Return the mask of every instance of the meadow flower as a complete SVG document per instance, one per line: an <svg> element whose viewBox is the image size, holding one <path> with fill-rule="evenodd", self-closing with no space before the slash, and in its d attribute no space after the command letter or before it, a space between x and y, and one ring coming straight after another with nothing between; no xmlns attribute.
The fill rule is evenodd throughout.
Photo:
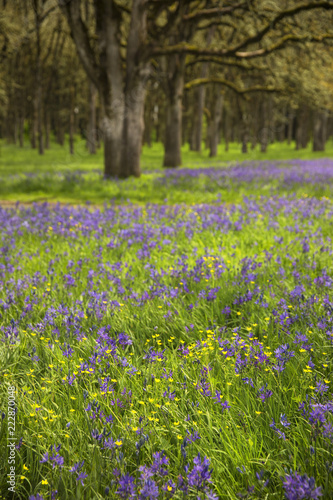
<svg viewBox="0 0 333 500"><path fill-rule="evenodd" d="M306 474L301 475L295 472L288 475L286 475L284 479L283 485L285 493L285 498L288 500L294 500L311 499L318 500L319 497L322 496L321 487L316 487L315 483L315 479L312 477L309 478Z"/></svg>
<svg viewBox="0 0 333 500"><path fill-rule="evenodd" d="M206 487L206 482L212 482L211 477L212 469L209 469L210 461L206 456L202 461L201 459L200 452L193 460L194 465L192 469L188 471L187 475L188 485L199 490Z"/></svg>
<svg viewBox="0 0 333 500"><path fill-rule="evenodd" d="M118 488L115 493L120 496L121 499L127 499L134 498L135 496L135 486L134 479L131 475L127 474L123 475L120 476L118 483Z"/></svg>
<svg viewBox="0 0 333 500"><path fill-rule="evenodd" d="M76 481L80 481L82 486L84 486L83 479L84 479L89 476L85 473L84 472L80 472L76 478Z"/></svg>
<svg viewBox="0 0 333 500"><path fill-rule="evenodd" d="M147 499L151 500L156 499L159 497L159 489L156 483L153 479L149 478L148 479L144 481L139 491L140 493L139 498L140 500Z"/></svg>

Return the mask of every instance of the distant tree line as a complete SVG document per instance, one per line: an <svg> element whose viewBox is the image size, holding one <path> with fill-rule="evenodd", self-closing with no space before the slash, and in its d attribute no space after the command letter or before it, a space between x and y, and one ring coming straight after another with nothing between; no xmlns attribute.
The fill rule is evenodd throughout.
<svg viewBox="0 0 333 500"><path fill-rule="evenodd" d="M227 151L230 142L238 141L244 153L258 145L264 153L273 141L295 141L297 150L306 147L311 140L314 150L323 151L327 141L333 134L333 2L321 0L306 1L282 0L48 0L2 0L0 19L0 136L22 147L27 137L40 154L50 147L50 134L63 146L68 135L70 152L74 155L74 135L81 132L92 155L104 142L104 172L106 177L140 176L140 156L142 143L164 142L164 167L181 166L181 145L189 142L191 150L200 151L203 143L214 157L222 140Z"/></svg>

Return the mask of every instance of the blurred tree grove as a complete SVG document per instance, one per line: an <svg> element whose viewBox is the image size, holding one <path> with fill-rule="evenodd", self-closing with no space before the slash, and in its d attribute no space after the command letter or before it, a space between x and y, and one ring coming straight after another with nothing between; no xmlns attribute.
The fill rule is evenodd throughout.
<svg viewBox="0 0 333 500"><path fill-rule="evenodd" d="M322 151L333 132L333 0L327 0L102 0L0 0L0 137L23 147L26 140L42 155L51 145L50 135L74 155L76 133L80 133L86 140L88 151L93 154L104 145L104 177L140 176L140 155L143 142L150 146L154 140L164 144L164 167L181 166L181 146L186 143L196 152L208 147L210 156L216 156L218 144L222 142L227 150L230 141L238 141L243 153L259 144L262 152L274 141L295 141L297 149L305 148L311 140L314 151Z"/></svg>

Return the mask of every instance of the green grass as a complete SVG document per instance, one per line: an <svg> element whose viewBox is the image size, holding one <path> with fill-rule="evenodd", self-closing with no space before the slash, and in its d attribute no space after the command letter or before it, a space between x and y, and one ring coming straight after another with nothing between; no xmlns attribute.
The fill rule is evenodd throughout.
<svg viewBox="0 0 333 500"><path fill-rule="evenodd" d="M143 150L142 167L148 171L139 179L104 182L94 170L102 167L101 151L93 158L86 153L83 142L78 142L76 154L72 157L56 145L42 157L28 148L23 150L1 144L0 199L27 201L67 201L80 207L50 207L42 205L0 212L0 456L0 499L12 498L8 491L8 420L7 387L15 385L17 410L15 436L23 442L16 454L16 498L25 500L38 493L48 500L55 489L59 500L116 499L119 480L113 470L131 474L138 484L142 466L151 466L154 453L164 450L169 460L169 477L176 485L198 454L208 457L213 470L211 487L221 500L238 500L241 493L248 500L282 500L284 478L293 470L314 478L323 491L323 500L330 500L333 488L332 443L319 421L316 425L298 408L301 402L325 404L332 399L332 241L332 189L329 171L325 182L285 184L280 177L247 181L182 177L174 183L163 180L161 144ZM273 144L265 156L256 151L246 156L239 154L239 145L232 144L228 156L221 153L212 163L205 152L202 156L184 149L184 166L192 169L219 165L223 168L241 159L282 161L301 156L285 144ZM50 459L42 463L42 457L55 445L64 461L62 469ZM274 368L278 362L278 348L285 349L292 354L281 373ZM191 487L187 496L178 489L173 500L207 498ZM70 469L81 460L86 477L82 486ZM154 478L160 489L160 499L169 500L170 493L161 489L167 479L158 473ZM326 153L301 152L307 159L326 158L333 149L329 144ZM81 205L85 200L98 204L112 199L115 205L86 209ZM224 410L214 398L217 390L230 407ZM263 387L273 393L263 402L258 394ZM147 353L150 347L161 355L149 362ZM200 437L190 444L185 439L196 430ZM132 343L121 344L119 334L126 333ZM284 439L271 427L273 418ZM285 414L290 426L283 427L281 415ZM102 445L107 437L115 441L108 447ZM326 412L327 423L333 423L331 412ZM94 439L96 432L110 435ZM307 337L299 342L300 333ZM69 346L73 352L64 355Z"/></svg>
<svg viewBox="0 0 333 500"><path fill-rule="evenodd" d="M140 179L132 179L105 182L97 172L103 170L103 157L101 148L96 155L89 155L82 139L76 138L75 154L71 156L68 151L68 147L55 144L41 156L27 145L23 149L0 142L0 199L4 200L25 202L38 201L59 201L73 203L89 201L96 203L104 203L112 200L117 203L123 203L128 200L135 203L162 203L166 200L170 203L215 201L217 193L221 195L223 201L229 202L241 200L245 191L242 186L236 186L232 189L221 189L217 186L207 189L207 183L202 180L195 184L195 189L187 190L182 186L176 186L171 190L156 183L156 178L164 174L165 170L162 168L163 148L161 144L155 144L150 148L144 145L141 164L144 172ZM230 143L229 151L225 153L223 144L219 146L218 156L212 159L208 157L209 151L205 150L200 154L190 151L187 145L182 150L184 168L222 167L243 161L251 161L266 160L279 161L291 159L311 159L333 157L333 142L329 141L325 152L313 153L310 145L304 150L296 151L294 144L289 146L285 143L276 143L269 146L267 153L263 154L259 151L259 146L247 154L240 153L240 144ZM302 186L299 191L309 195L313 194L309 185L304 190ZM79 170L85 172L84 177L79 178L72 174ZM328 191L323 190L319 195L331 196ZM64 175L59 179L59 173Z"/></svg>
<svg viewBox="0 0 333 500"><path fill-rule="evenodd" d="M218 211L219 207L184 207L178 212L159 212L148 206L133 213L133 207L118 207L115 211L90 213L64 207L50 212L40 205L30 213L23 210L3 217L1 268L4 286L0 291L0 333L17 331L0 344L0 381L17 387L17 437L24 441L16 457L17 487L19 498L27 499L30 494L39 492L47 500L56 488L60 500L116 498L117 481L112 471L117 468L138 478L139 466L152 464L152 454L163 449L169 459L169 476L176 484L179 475L186 476L183 466L199 453L211 460L213 488L221 500L234 500L250 486L255 485L255 492L249 499L283 499L282 479L291 468L314 477L325 493L323 500L329 500L333 481L325 465L331 458L332 445L322 435L316 436L311 424L297 408L309 396L322 403L332 397L332 375L331 338L319 324L323 317L330 323L325 297L332 299L329 287L315 285L313 280L327 270L332 279L331 260L332 205L329 201L303 200L303 204L283 199L280 206L264 199L255 207L249 201L246 206ZM121 331L130 337L132 345L104 348L96 365L91 361L103 343L97 344L99 329L109 326L110 338L116 339ZM271 367L276 362L275 349L288 343L295 354L280 374ZM60 445L64 468L39 462L52 445ZM205 377L213 396L217 389L231 407L227 412L200 390L199 383ZM103 427L117 443L112 449L104 448L91 436L94 428L103 433ZM285 429L286 439L280 439L270 425L273 418L281 428L280 416L285 413L291 428ZM114 423L105 423L105 417L89 419L88 404L98 404L106 416L113 415ZM82 459L87 476L82 487L69 470ZM149 347L164 352L163 360L150 363L143 358ZM196 429L201 438L186 447L186 462L181 454L181 443ZM4 499L8 498L6 479L7 464L0 464L0 487ZM252 360L240 374L235 372L236 354ZM126 296L133 291L139 295L147 292L152 296L140 305ZM0 428L0 452L5 456L7 419ZM307 351L293 341L298 333L306 335L311 346ZM273 394L266 402L260 401L256 392L266 384ZM316 381L326 379L328 391L321 396L315 392ZM124 356L137 371L135 375L119 363ZM0 408L7 413L6 394L3 389L0 393ZM255 476L261 469L270 481L266 487ZM143 435L148 436L137 455L136 444ZM215 291L211 300L199 294L206 289ZM303 296L290 294L300 284L304 287ZM62 351L69 343L74 352L65 357ZM175 392L175 401L163 395L168 389ZM197 500L197 492L192 488L186 498ZM305 236L309 242L309 251L301 250ZM109 390L101 390L101 383L108 378ZM141 258L137 252L149 248L149 255ZM270 360L256 362L262 351ZM254 297L237 304L249 291ZM66 285L68 275L74 276L74 284ZM123 408L113 404L117 398L124 402ZM132 401L126 403L126 394L132 390ZM77 378L70 385L68 377L74 373ZM242 380L247 377L253 380L253 387ZM230 306L230 315L222 312L226 306ZM172 379L162 378L172 370ZM106 486L110 488L109 498L104 494ZM316 455L311 455L310 446L316 448ZM179 491L173 499L183 500ZM315 368L307 369L311 358ZM233 225L242 220L242 229ZM163 289L175 295L164 296ZM163 477L155 480L162 486ZM228 356L227 349L236 349Z"/></svg>

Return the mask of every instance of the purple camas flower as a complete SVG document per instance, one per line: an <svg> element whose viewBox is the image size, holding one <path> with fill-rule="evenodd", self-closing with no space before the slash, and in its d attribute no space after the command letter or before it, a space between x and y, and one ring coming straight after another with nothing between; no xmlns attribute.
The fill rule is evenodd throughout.
<svg viewBox="0 0 333 500"><path fill-rule="evenodd" d="M206 456L202 461L199 453L193 460L194 466L192 470L188 472L187 476L188 482L188 486L199 490L205 488L207 482L211 482L211 477L212 469L209 469L210 461Z"/></svg>
<svg viewBox="0 0 333 500"><path fill-rule="evenodd" d="M283 485L285 492L285 498L288 500L295 500L310 499L317 500L321 495L322 497L321 487L315 487L315 480L313 477L309 478L306 474L301 475L296 472L290 474L285 477Z"/></svg>
<svg viewBox="0 0 333 500"><path fill-rule="evenodd" d="M51 456L51 459L53 463L52 465L54 469L57 466L61 467L59 468L63 467L64 463L64 458L58 454Z"/></svg>
<svg viewBox="0 0 333 500"><path fill-rule="evenodd" d="M264 402L269 398L272 396L273 392L270 390L265 390L267 386L267 383L266 385L261 387L257 393L258 398L263 402Z"/></svg>
<svg viewBox="0 0 333 500"><path fill-rule="evenodd" d="M84 479L89 476L84 472L80 472L76 478L76 481L80 481L82 486L84 486L83 479Z"/></svg>
<svg viewBox="0 0 333 500"><path fill-rule="evenodd" d="M166 456L163 451L161 452L157 452L153 454L154 461L151 467L152 472L159 475L164 476L168 474L168 470L167 470L163 467L165 467L169 464L169 460Z"/></svg>
<svg viewBox="0 0 333 500"><path fill-rule="evenodd" d="M221 407L222 411L230 409L230 406L227 400L224 402L222 402L221 397L221 392L216 389L216 392L215 397L212 398L215 399L214 403L217 404L217 403L221 405Z"/></svg>
<svg viewBox="0 0 333 500"><path fill-rule="evenodd" d="M40 460L40 463L43 463L52 462L52 467L55 468L56 466L63 467L64 463L64 458L57 453L52 454L51 457L47 451L42 457L42 460ZM61 445L58 446L51 446L51 453L53 449L53 451L58 452L60 449Z"/></svg>
<svg viewBox="0 0 333 500"><path fill-rule="evenodd" d="M288 423L287 419L285 415L286 414L281 414L280 417L280 421L281 425L288 428L290 425L290 423Z"/></svg>
<svg viewBox="0 0 333 500"><path fill-rule="evenodd" d="M82 462L78 462L74 464L74 465L70 470L70 471L72 474L76 472L81 471L79 470L83 467L84 463L84 459Z"/></svg>
<svg viewBox="0 0 333 500"><path fill-rule="evenodd" d="M189 444L195 442L197 440L201 439L201 437L196 430L194 432L192 427L192 434L189 433L189 431L186 431L188 435L185 437L186 443L187 444Z"/></svg>
<svg viewBox="0 0 333 500"><path fill-rule="evenodd" d="M254 387L253 380L251 378L247 377L243 378L242 377L242 381L246 384L248 384L252 386L250 387Z"/></svg>
<svg viewBox="0 0 333 500"><path fill-rule="evenodd" d="M143 465L138 468L138 469L141 473L140 477L142 481L146 481L147 480L151 477L154 476L154 473L151 468L145 465Z"/></svg>
<svg viewBox="0 0 333 500"><path fill-rule="evenodd" d="M120 496L121 499L127 499L134 498L135 496L135 486L134 479L131 475L127 474L120 476L118 484L118 488L115 493Z"/></svg>
<svg viewBox="0 0 333 500"><path fill-rule="evenodd" d="M326 385L324 381L321 380L316 383L315 393L316 392L320 394L323 394L328 391L329 386L327 385Z"/></svg>
<svg viewBox="0 0 333 500"><path fill-rule="evenodd" d="M142 500L147 499L151 500L158 499L159 497L159 489L156 483L153 479L150 478L145 481L144 482L140 490L140 494L139 499Z"/></svg>
<svg viewBox="0 0 333 500"><path fill-rule="evenodd" d="M271 428L275 431L279 438L283 439L284 441L286 438L285 433L278 428L273 418L272 421L270 425ZM287 423L288 425L288 422Z"/></svg>
<svg viewBox="0 0 333 500"><path fill-rule="evenodd" d="M41 458L40 463L44 463L48 462L50 457L49 458L49 453L47 452L42 456L42 460Z"/></svg>
<svg viewBox="0 0 333 500"><path fill-rule="evenodd" d="M74 352L74 351L69 344L64 344L63 348L61 345L59 346L62 351L63 356L67 357L67 358L71 357Z"/></svg>
<svg viewBox="0 0 333 500"><path fill-rule="evenodd" d="M210 397L211 395L210 385L206 378L201 378L197 385L196 384L196 389L204 396Z"/></svg>

